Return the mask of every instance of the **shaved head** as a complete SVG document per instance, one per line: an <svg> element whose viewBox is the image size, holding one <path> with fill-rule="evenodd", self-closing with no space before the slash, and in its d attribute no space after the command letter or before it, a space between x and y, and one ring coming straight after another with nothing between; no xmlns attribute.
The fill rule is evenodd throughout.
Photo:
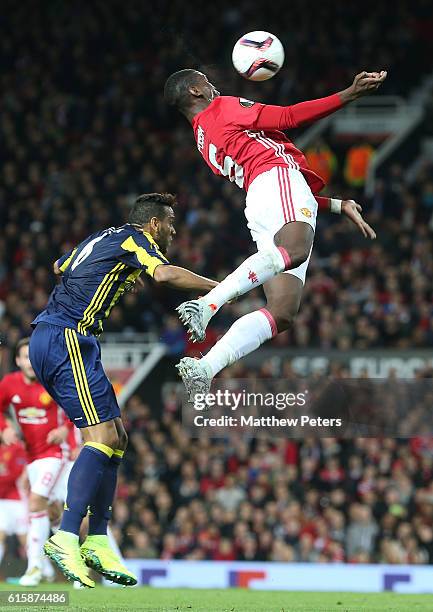
<svg viewBox="0 0 433 612"><path fill-rule="evenodd" d="M167 103L176 107L183 112L189 105L191 95L189 89L193 86L199 84L204 75L200 72L193 69L184 69L174 73L167 79L164 89L164 97Z"/></svg>
<svg viewBox="0 0 433 612"><path fill-rule="evenodd" d="M191 121L193 116L208 106L214 99L220 95L219 92L212 83L210 83L206 75L199 71L192 69L184 69L172 74L166 81L164 91L164 96L167 103L176 107Z"/></svg>

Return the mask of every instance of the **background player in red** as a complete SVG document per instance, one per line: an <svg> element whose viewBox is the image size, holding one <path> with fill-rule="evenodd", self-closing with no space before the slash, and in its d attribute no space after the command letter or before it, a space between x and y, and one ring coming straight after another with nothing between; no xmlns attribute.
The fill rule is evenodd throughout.
<svg viewBox="0 0 433 612"><path fill-rule="evenodd" d="M365 237L375 238L375 233L360 215L361 206L350 200L344 201L317 196L324 186L324 181L310 169L304 156L281 130L295 128L322 118L338 110L348 103L377 89L387 77L387 72L362 72L356 76L351 86L340 92L323 98L285 107L260 104L241 98L222 96L201 72L188 69L172 74L166 82L164 94L168 103L177 107L192 125L198 149L213 172L235 183L247 192L245 213L250 231L258 250L204 297L184 303L178 309L181 319L188 327L194 341L203 341L209 320L225 303L263 284L267 300L266 308L248 314L236 321L222 339L201 359L183 358L178 367L189 393L206 392L212 379L219 371L257 348L264 342L290 326L298 310L313 243L318 208L344 214L356 224Z"/></svg>
<svg viewBox="0 0 433 612"><path fill-rule="evenodd" d="M28 565L27 570L20 580L21 586L33 586L41 582L43 563L43 545L50 534L50 523L48 513L49 500L59 498L62 492L56 493L56 488L60 487L62 473L66 466L66 458L62 446L73 424L65 425L63 417L63 412L52 399L41 384L37 381L28 357L29 347L29 338L24 338L18 344L16 350L16 361L19 371L8 374L0 381L0 428L4 445L17 444L18 438L16 431L5 419L3 413L12 406L25 443L28 457L27 471L30 484L29 509L29 527L27 541L27 551Z"/></svg>
<svg viewBox="0 0 433 612"><path fill-rule="evenodd" d="M16 534L22 546L25 546L26 539L28 518L27 513L27 500L23 498L23 493L18 486L18 482L24 471L27 461L25 449L21 441L7 446L0 443L0 564L5 551L5 544L7 536Z"/></svg>

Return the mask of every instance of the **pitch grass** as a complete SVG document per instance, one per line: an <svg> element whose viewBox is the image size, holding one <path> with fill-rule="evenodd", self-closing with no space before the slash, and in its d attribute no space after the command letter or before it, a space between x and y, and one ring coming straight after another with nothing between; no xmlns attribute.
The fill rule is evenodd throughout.
<svg viewBox="0 0 433 612"><path fill-rule="evenodd" d="M5 611L18 610L22 612L83 612L91 611L116 612L293 612L433 612L433 595L403 595L392 593L369 594L349 593L320 593L265 591L237 589L220 590L216 589L193 590L189 589L163 589L146 587L126 588L117 588L97 587L93 589L75 590L65 583L58 583L54 585L45 585L31 590L69 590L69 606L50 606L0 605L0 610ZM7 590L9 585L2 583L0 587L1 591Z"/></svg>

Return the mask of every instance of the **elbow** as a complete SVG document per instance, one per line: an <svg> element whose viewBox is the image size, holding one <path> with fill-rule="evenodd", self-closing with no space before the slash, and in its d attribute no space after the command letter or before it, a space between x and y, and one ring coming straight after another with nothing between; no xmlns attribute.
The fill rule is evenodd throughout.
<svg viewBox="0 0 433 612"><path fill-rule="evenodd" d="M174 276L173 271L173 266L167 265L159 265L155 270L153 278L156 282L160 284L169 283L173 280Z"/></svg>
<svg viewBox="0 0 433 612"><path fill-rule="evenodd" d="M53 271L55 275L60 275L61 273L61 271L58 265L58 261L55 261L53 265Z"/></svg>
<svg viewBox="0 0 433 612"><path fill-rule="evenodd" d="M296 114L293 110L293 106L289 106L285 107L284 113L282 115L280 122L279 129L282 130L294 129L300 126L300 123Z"/></svg>

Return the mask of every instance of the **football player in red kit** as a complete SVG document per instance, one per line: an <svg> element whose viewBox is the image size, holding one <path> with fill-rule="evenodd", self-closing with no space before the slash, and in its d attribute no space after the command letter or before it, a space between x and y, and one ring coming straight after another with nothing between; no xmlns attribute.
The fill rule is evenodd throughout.
<svg viewBox="0 0 433 612"><path fill-rule="evenodd" d="M16 361L19 371L8 374L0 381L0 431L3 443L7 445L14 444L18 441L17 433L6 420L3 413L12 405L26 447L28 460L27 473L30 484L29 509L29 527L27 541L28 569L19 581L22 586L35 586L41 581L43 573L43 546L50 534L50 522L48 512L48 502L64 498L64 480L62 476L67 466L67 447L64 443L73 424L64 422L63 413L36 378L28 357L29 347L29 338L24 338L18 344L16 350Z"/></svg>
<svg viewBox="0 0 433 612"><path fill-rule="evenodd" d="M178 310L194 341L203 341L208 322L224 304L256 287L263 285L267 301L266 308L247 314L234 323L230 329L202 359L183 358L178 365L179 371L190 394L207 392L213 377L222 369L254 350L278 333L288 329L298 311L307 269L312 249L318 208L346 215L366 237L375 238L375 233L360 215L361 206L350 200L340 200L318 196L325 182L309 168L305 157L281 131L298 127L322 118L338 110L351 101L378 89L387 76L385 71L359 73L348 88L330 96L285 107L260 104L241 98L220 95L204 74L187 68L173 74L167 80L164 93L166 101L180 110L192 125L198 149L213 173L229 180L247 191L245 217L258 252L248 258L216 287L203 297L180 305Z"/></svg>

